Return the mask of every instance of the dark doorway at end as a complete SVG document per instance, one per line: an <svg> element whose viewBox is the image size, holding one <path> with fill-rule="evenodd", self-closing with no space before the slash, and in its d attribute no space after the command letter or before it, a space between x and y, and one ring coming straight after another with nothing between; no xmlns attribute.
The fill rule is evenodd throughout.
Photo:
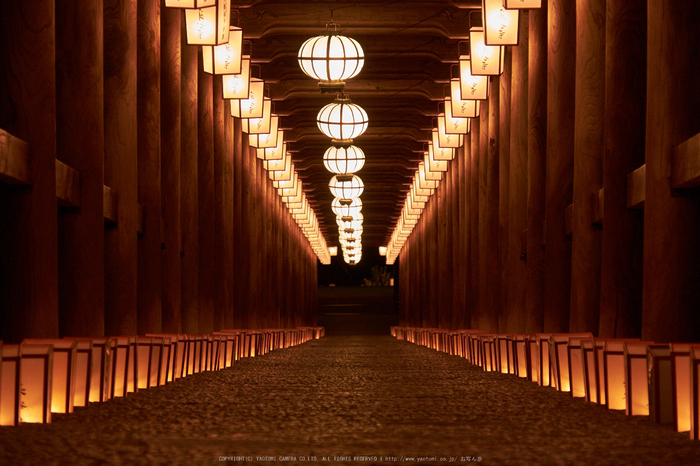
<svg viewBox="0 0 700 466"><path fill-rule="evenodd" d="M398 325L398 313L395 305L394 286L319 286L318 293L318 325L325 327L326 335L389 335L390 327Z"/></svg>

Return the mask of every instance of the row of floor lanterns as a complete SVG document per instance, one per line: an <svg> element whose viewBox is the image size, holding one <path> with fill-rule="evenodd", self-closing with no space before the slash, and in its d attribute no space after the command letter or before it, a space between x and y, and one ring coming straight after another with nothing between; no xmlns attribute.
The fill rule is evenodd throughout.
<svg viewBox="0 0 700 466"><path fill-rule="evenodd" d="M470 119L479 117L480 101L488 98L490 76L498 76L504 71L505 45L518 45L519 10L541 8L541 0L482 0L482 26L470 28L469 35L470 54L459 56L459 78L451 78L449 95L444 98L444 112L438 114L436 127L432 129L431 139L415 174L401 214L386 250L386 264L393 264L418 221L427 202L437 188L448 165L464 142L464 137L470 130Z"/></svg>
<svg viewBox="0 0 700 466"><path fill-rule="evenodd" d="M335 101L323 107L318 113L317 124L320 130L331 139L332 146L327 149L323 156L324 165L328 171L334 174L329 183L329 188L334 197L331 207L336 216L339 233L339 240L345 262L351 265L357 264L362 258L361 236L363 231L362 203L360 197L364 189L363 181L355 174L364 166L365 156L362 150L353 144L353 140L364 133L368 125L368 118L364 109L353 103L343 91L345 87L345 80L356 76L362 69L364 62L364 53L359 43L351 38L341 35L337 24L330 22L323 34L309 39L302 44L298 54L299 65L305 74L319 81L318 85L322 92L337 92Z"/></svg>
<svg viewBox="0 0 700 466"><path fill-rule="evenodd" d="M222 76L223 98L229 100L231 115L241 119L243 131L249 135L249 145L256 148L256 156L263 160L263 165L284 203L308 240L321 263L330 265L330 255L324 238L320 231L317 217L308 202L299 178L284 141L284 133L279 124L279 117L272 112L272 100L265 96L265 81L251 76L251 56L243 54L243 32L241 28L230 25L230 0L165 0L165 7L184 8L188 45L202 45L203 68L206 73Z"/></svg>

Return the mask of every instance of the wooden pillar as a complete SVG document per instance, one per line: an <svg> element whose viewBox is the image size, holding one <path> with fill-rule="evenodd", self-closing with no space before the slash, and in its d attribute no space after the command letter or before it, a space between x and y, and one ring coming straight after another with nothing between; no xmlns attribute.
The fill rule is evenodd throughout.
<svg viewBox="0 0 700 466"><path fill-rule="evenodd" d="M478 158L478 245L477 253L478 257L478 304L477 308L479 329L492 332L496 330L491 328L490 314L492 310L492 303L489 286L490 273L488 269L491 258L490 253L490 245L488 236L491 232L489 228L490 199L488 182L489 142L489 115L491 103L488 99L481 103L479 121L479 144L476 154ZM490 95L493 95L495 86L490 85Z"/></svg>
<svg viewBox="0 0 700 466"><path fill-rule="evenodd" d="M8 185L0 184L0 277L0 336L6 343L18 342L27 337L57 337L59 333L57 258L57 221L55 168L56 150L56 120L55 25L54 1L37 1L30 4L25 2L3 2L0 6L0 61L3 65L0 78L0 93L3 103L0 107L0 128L27 143L31 162L30 189L14 189Z"/></svg>
<svg viewBox="0 0 700 466"><path fill-rule="evenodd" d="M215 283L214 303L214 330L225 328L225 313L232 313L232 292L232 281L227 269L232 273L233 264L232 235L230 220L233 213L231 179L227 179L232 173L228 164L226 125L226 113L230 114L230 106L223 98L222 80L217 77L214 81L214 189L214 233L215 267L212 278ZM231 193L227 193L230 188Z"/></svg>
<svg viewBox="0 0 700 466"><path fill-rule="evenodd" d="M181 273L181 320L183 333L199 333L198 326L198 266L199 262L198 253L198 146L198 47L187 46L185 22L181 20L180 46L181 51L181 136L180 173L180 202L182 246Z"/></svg>
<svg viewBox="0 0 700 466"><path fill-rule="evenodd" d="M697 190L671 190L672 149L700 132L700 92L697 86L697 77L700 73L700 29L696 26L700 13L700 5L696 2L658 1L648 3L646 158L646 197L644 207L644 272L642 338L658 342L681 341L700 341L700 324L697 311L700 306L700 294L696 285L700 282L700 269L697 265L700 255L698 232L700 228L700 195Z"/></svg>
<svg viewBox="0 0 700 466"><path fill-rule="evenodd" d="M646 92L646 0L607 0L606 31L605 114L604 193L604 226L602 234L601 293L599 336L605 338L639 338L641 333L643 238L643 211L627 209L627 175L644 164Z"/></svg>
<svg viewBox="0 0 700 466"><path fill-rule="evenodd" d="M137 66L138 178L138 203L142 206L144 222L143 231L138 240L138 319L137 330L139 334L156 333L162 331L161 246L162 213L161 204L161 162L160 155L161 127L160 86L161 82L160 69L160 0L146 0L138 2Z"/></svg>
<svg viewBox="0 0 700 466"><path fill-rule="evenodd" d="M104 336L104 319L105 293L103 188L104 184L104 116L103 1L58 1L56 7L56 127L57 158L80 173L80 207L58 209L58 291L61 335ZM88 53L75 53L81 49Z"/></svg>
<svg viewBox="0 0 700 466"><path fill-rule="evenodd" d="M247 227L249 231L251 256L247 275L249 292L248 323L249 328L259 328L261 318L260 314L262 289L261 274L266 266L262 262L262 244L260 235L262 234L261 211L261 189L258 171L258 160L254 153L254 148L249 148L243 152L248 161L249 176L251 185L250 196L250 206ZM299 275L299 297L296 317L298 325L301 325L301 314L304 309L304 297L303 280L305 268L305 257L303 245L305 238L298 226L295 225L298 232L297 238Z"/></svg>
<svg viewBox="0 0 700 466"><path fill-rule="evenodd" d="M450 253L453 261L452 282L452 316L450 328L454 330L464 328L462 322L465 304L464 286L465 286L464 274L465 266L463 253L462 234L462 229L466 224L460 214L460 210L464 201L463 197L461 197L461 172L464 161L463 147L456 150L456 159L452 162L450 171L451 181L451 195L452 206L451 210L452 228L450 237L452 245Z"/></svg>
<svg viewBox="0 0 700 466"><path fill-rule="evenodd" d="M233 270L234 290L234 328L242 328L244 315L246 307L246 298L245 291L247 287L245 283L246 270L246 261L248 249L244 241L244 229L247 222L244 210L244 199L245 193L243 188L245 181L243 158L243 139L240 119L234 117L233 181L234 192L233 196L234 204L234 214L233 241L235 262ZM288 260L289 250L284 252L285 260ZM286 224L283 225L286 233Z"/></svg>
<svg viewBox="0 0 700 466"><path fill-rule="evenodd" d="M564 234L564 212L573 200L574 103L576 36L576 0L552 0L549 6L549 33L547 61L547 84L546 179L545 184L535 186L537 180L530 178L531 189L546 185L545 270L544 320L544 330L551 332L568 332L569 326L571 271L571 239ZM534 63L530 59L530 86L533 87ZM531 48L538 43L533 36L538 32L531 26ZM541 164L535 171L531 170L530 174L543 173ZM532 257L528 250L528 261ZM528 238L532 231L529 227ZM532 164L536 160L528 160Z"/></svg>
<svg viewBox="0 0 700 466"><path fill-rule="evenodd" d="M512 47L507 47L506 52L504 73L499 77L499 97L498 166L498 250L499 256L498 265L500 286L497 292L499 300L498 309L498 331L505 334L508 330L508 322L511 318L512 309L508 307L508 295L510 283L508 256L509 246L509 189L511 114L511 89Z"/></svg>
<svg viewBox="0 0 700 466"><path fill-rule="evenodd" d="M488 131L486 153L486 228L485 232L487 248L487 262L481 266L486 275L486 300L484 307L486 311L489 330L498 333L500 312L501 275L499 243L499 134L500 78L496 76L492 78L488 109Z"/></svg>
<svg viewBox="0 0 700 466"><path fill-rule="evenodd" d="M137 333L137 276L138 272L137 255L138 192L137 89L137 2L133 0L104 0L104 58L105 152L104 175L105 184L117 194L117 223L105 230L105 335L133 335Z"/></svg>
<svg viewBox="0 0 700 466"><path fill-rule="evenodd" d="M224 308L222 328L233 328L234 322L234 275L235 259L233 242L234 216L233 154L235 145L234 134L234 118L230 113L227 101L222 99L224 106L224 128L225 142L224 173L223 212L224 248L223 275L225 286L225 298L223 302Z"/></svg>
<svg viewBox="0 0 700 466"><path fill-rule="evenodd" d="M436 190L428 213L425 240L428 244L427 252L430 265L427 285L430 291L429 293L430 299L427 311L427 319L429 327L438 327L439 321L439 272L440 261L438 244L439 240L438 235L438 194ZM444 183L444 174L441 183Z"/></svg>
<svg viewBox="0 0 700 466"><path fill-rule="evenodd" d="M481 315L479 305L480 304L479 287L480 280L479 257L479 148L480 126L480 118L473 118L471 124L471 133L469 165L469 185L470 189L469 202L470 246L470 256L469 279L470 292L468 298L470 311L471 329L481 329L479 319ZM481 112L485 111L482 107Z"/></svg>
<svg viewBox="0 0 700 466"><path fill-rule="evenodd" d="M182 262L181 253L184 252L181 219L181 166L182 128L181 38L181 11L171 8L162 8L161 45L161 172L162 176L161 193L162 216L164 220L164 233L165 245L161 253L162 307L162 321L163 331L170 333L182 333L182 277L181 268Z"/></svg>
<svg viewBox="0 0 700 466"><path fill-rule="evenodd" d="M469 220L470 204L470 188L469 184L470 162L470 153L471 135L467 134L459 154L460 158L458 165L459 170L459 192L460 204L459 215L460 221L459 228L460 236L459 259L461 263L460 277L458 289L459 291L459 304L460 314L458 324L458 328L467 329L471 327L471 312L469 291L470 283L470 262L471 258L470 245L470 224Z"/></svg>
<svg viewBox="0 0 700 466"><path fill-rule="evenodd" d="M451 253L449 245L449 199L450 177L448 168L448 172L444 173L442 181L438 187L436 194L436 198L437 202L434 208L437 219L437 229L436 233L438 249L437 250L437 273L434 284L437 291L437 319L436 326L440 328L448 328L451 321L451 288L452 268Z"/></svg>
<svg viewBox="0 0 700 466"><path fill-rule="evenodd" d="M507 266L508 280L508 319L507 332L533 332L541 330L542 307L533 304L534 316L526 314L526 293L529 273L527 251L528 205L528 93L529 12L520 12L520 45L512 48L511 67L511 115L509 167L508 200L508 262ZM535 263L537 263L537 253L542 257L542 251L536 251ZM538 314L540 326L536 325ZM536 319L531 323L530 318ZM540 279L542 269L540 266Z"/></svg>
<svg viewBox="0 0 700 466"><path fill-rule="evenodd" d="M573 192L572 233L571 304L569 328L571 332L590 332L597 334L599 325L601 248L602 234L600 226L592 224L593 214L593 198L603 186L605 99L605 20L606 0L579 0L576 4L577 31L576 54L574 177Z"/></svg>
<svg viewBox="0 0 700 466"><path fill-rule="evenodd" d="M215 208L214 129L213 77L202 71L201 60L198 69L198 201L199 205L198 220L198 248L199 268L198 291L199 295L198 302L199 317L198 322L198 329L200 333L209 333L215 330L215 321L217 262L216 258L219 253L215 248Z"/></svg>

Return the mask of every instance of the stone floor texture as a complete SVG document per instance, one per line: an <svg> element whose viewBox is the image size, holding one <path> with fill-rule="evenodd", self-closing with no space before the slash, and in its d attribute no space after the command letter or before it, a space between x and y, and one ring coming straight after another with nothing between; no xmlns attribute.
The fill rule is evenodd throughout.
<svg viewBox="0 0 700 466"><path fill-rule="evenodd" d="M292 464L412 464L557 465L700 465L700 442L639 417L630 417L509 375L485 372L461 359L385 336L340 336L311 341L300 346L237 362L231 369L194 375L167 385L76 410L71 415L54 415L53 423L0 427L0 465L45 464L166 464L187 465L237 463L269 465Z"/></svg>

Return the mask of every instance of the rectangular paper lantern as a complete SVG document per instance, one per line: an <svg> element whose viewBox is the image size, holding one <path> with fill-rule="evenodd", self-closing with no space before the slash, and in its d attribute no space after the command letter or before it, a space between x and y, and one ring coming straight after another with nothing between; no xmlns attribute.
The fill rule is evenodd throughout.
<svg viewBox="0 0 700 466"><path fill-rule="evenodd" d="M462 95L460 88L461 84L459 79L453 78L450 83L451 89L450 97L445 98L446 106L448 103L448 98L451 105L452 116L460 118L474 118L479 117L480 109L480 100L474 100L464 99L460 96Z"/></svg>
<svg viewBox="0 0 700 466"><path fill-rule="evenodd" d="M504 6L508 9L536 9L541 8L542 0L502 0Z"/></svg>
<svg viewBox="0 0 700 466"><path fill-rule="evenodd" d="M188 9L196 8L200 8L208 6L216 5L216 0L165 0L165 7L182 8L190 8Z"/></svg>
<svg viewBox="0 0 700 466"><path fill-rule="evenodd" d="M113 360L112 369L112 380L111 397L124 397L129 393L138 391L137 383L136 346L136 337L128 336L110 337L111 351Z"/></svg>
<svg viewBox="0 0 700 466"><path fill-rule="evenodd" d="M571 337L567 346L568 354L571 393L573 397L587 397L587 390L585 370L585 360L583 348L583 341L588 341L592 342L593 338L581 337Z"/></svg>
<svg viewBox="0 0 700 466"><path fill-rule="evenodd" d="M18 425L20 422L20 417L19 410L21 369L20 352L20 345L13 344L7 345L0 344L0 426L7 426Z"/></svg>
<svg viewBox="0 0 700 466"><path fill-rule="evenodd" d="M220 45L229 42L230 18L230 0L217 0L215 5L194 9L186 9L185 14L187 41L188 45Z"/></svg>
<svg viewBox="0 0 700 466"><path fill-rule="evenodd" d="M51 423L53 356L53 345L43 343L23 343L20 348L21 356L20 392L19 401L19 423Z"/></svg>
<svg viewBox="0 0 700 466"><path fill-rule="evenodd" d="M536 333L535 337L537 344L537 353L539 357L536 360L537 364L538 382L539 386L555 386L551 376L550 357L550 338L552 334L546 333Z"/></svg>
<svg viewBox="0 0 700 466"><path fill-rule="evenodd" d="M240 74L242 70L242 48L243 32L241 28L230 26L229 35L229 41L224 44L216 46L202 45L203 69L206 73L219 75L236 74Z"/></svg>
<svg viewBox="0 0 700 466"><path fill-rule="evenodd" d="M663 424L670 424L675 426L676 422L676 406L674 394L674 389L671 350L669 345L656 344L647 346L648 384L649 382L649 401L650 415L652 422Z"/></svg>
<svg viewBox="0 0 700 466"><path fill-rule="evenodd" d="M647 348L654 342L639 341L634 342L626 342L624 347L625 357L625 376L626 398L626 415L640 415L649 416L649 410L648 373L647 368Z"/></svg>
<svg viewBox="0 0 700 466"><path fill-rule="evenodd" d="M523 334L512 334L509 339L511 343L513 358L513 362L514 374L515 374L522 378L529 378L530 368L529 363L530 359L529 354L528 336Z"/></svg>
<svg viewBox="0 0 700 466"><path fill-rule="evenodd" d="M540 352L539 348L539 344L536 335L532 334L528 335L527 342L529 358L529 365L528 369L529 373L529 380L535 383L539 383Z"/></svg>
<svg viewBox="0 0 700 466"><path fill-rule="evenodd" d="M250 78L250 82L249 91L247 97L240 99L230 99L231 111L231 115L238 118L260 118L263 116L264 106L264 81L257 78Z"/></svg>
<svg viewBox="0 0 700 466"><path fill-rule="evenodd" d="M240 73L228 74L222 76L223 99L244 99L248 98L250 87L250 56L243 56L241 60L241 69Z"/></svg>
<svg viewBox="0 0 700 466"><path fill-rule="evenodd" d="M471 75L486 75L488 76L499 75L504 71L504 61L505 57L504 46L497 45L493 46L485 44L485 37L483 27L471 27L469 34L470 37Z"/></svg>
<svg viewBox="0 0 700 466"><path fill-rule="evenodd" d="M512 353L512 335L502 334L496 335L498 356L497 361L498 362L497 369L502 373L506 374L515 372L513 371L511 362L513 358Z"/></svg>
<svg viewBox="0 0 700 466"><path fill-rule="evenodd" d="M25 339L23 345L52 345L52 376L51 413L72 413L75 388L75 362L77 358L77 341L73 339Z"/></svg>
<svg viewBox="0 0 700 466"><path fill-rule="evenodd" d="M604 379L606 407L612 410L626 410L625 369L625 362L624 347L627 340L615 339L609 339L605 341L605 347L603 355Z"/></svg>
<svg viewBox="0 0 700 466"><path fill-rule="evenodd" d="M78 358L80 361L81 346L84 347L88 342L91 349L90 362L90 376L88 402L102 402L111 399L111 387L112 367L110 338L73 337L65 337L65 339L72 340L76 340L78 345ZM76 364L76 369L78 372L78 378L81 370ZM77 377L76 379L76 393L79 383ZM81 406L76 403L75 406Z"/></svg>
<svg viewBox="0 0 700 466"><path fill-rule="evenodd" d="M460 75L459 79L455 83L455 80L451 80L451 95L453 99L458 96L456 103L460 104L464 101L476 103L481 100L485 100L488 98L489 82L488 76L482 75L473 75L471 69L471 57L468 55L463 55L459 57ZM461 116L462 112L458 111L457 114ZM474 117L478 116L478 112L475 116L469 115L467 116Z"/></svg>
<svg viewBox="0 0 700 466"><path fill-rule="evenodd" d="M503 4L503 0L482 0L482 16L485 34L485 43L489 45L518 45L519 10L507 9Z"/></svg>
<svg viewBox="0 0 700 466"><path fill-rule="evenodd" d="M249 134L263 134L271 132L272 106L272 100L267 97L263 97L263 115L259 118L241 119L242 127L242 131Z"/></svg>
<svg viewBox="0 0 700 466"><path fill-rule="evenodd" d="M687 432L691 430L690 391L691 379L690 366L690 352L692 347L700 345L696 344L682 343L670 343L673 376L675 404L676 406L676 423L675 427L677 432Z"/></svg>
<svg viewBox="0 0 700 466"><path fill-rule="evenodd" d="M570 333L566 334L552 334L550 337L550 362L552 370L555 388L561 392L571 392L571 381L569 369L569 355L568 346L570 338L576 337L583 338L593 338L591 333Z"/></svg>
<svg viewBox="0 0 700 466"><path fill-rule="evenodd" d="M495 335L489 334L481 334L479 337L481 355L482 357L482 362L481 366L484 371L496 371L496 339Z"/></svg>
<svg viewBox="0 0 700 466"><path fill-rule="evenodd" d="M74 387L73 406L80 407L84 407L89 404L90 392L90 387L92 380L93 352L92 345L92 340L88 339L73 339L76 343L76 357L74 361L75 383Z"/></svg>
<svg viewBox="0 0 700 466"><path fill-rule="evenodd" d="M583 339L581 342L581 346L584 369L585 382L586 386L586 401L601 404L605 404L600 402L601 398L601 386L599 376L600 371L598 367L599 363L596 350L596 339ZM602 366L602 361L599 362Z"/></svg>
<svg viewBox="0 0 700 466"><path fill-rule="evenodd" d="M160 355L162 347L162 339L155 341L154 337L138 336L136 339L136 354L138 382L138 389L145 389L158 385L159 375Z"/></svg>
<svg viewBox="0 0 700 466"><path fill-rule="evenodd" d="M690 369L691 373L690 380L690 403L691 419L690 438L696 440L700 439L700 347L696 346L690 347Z"/></svg>

